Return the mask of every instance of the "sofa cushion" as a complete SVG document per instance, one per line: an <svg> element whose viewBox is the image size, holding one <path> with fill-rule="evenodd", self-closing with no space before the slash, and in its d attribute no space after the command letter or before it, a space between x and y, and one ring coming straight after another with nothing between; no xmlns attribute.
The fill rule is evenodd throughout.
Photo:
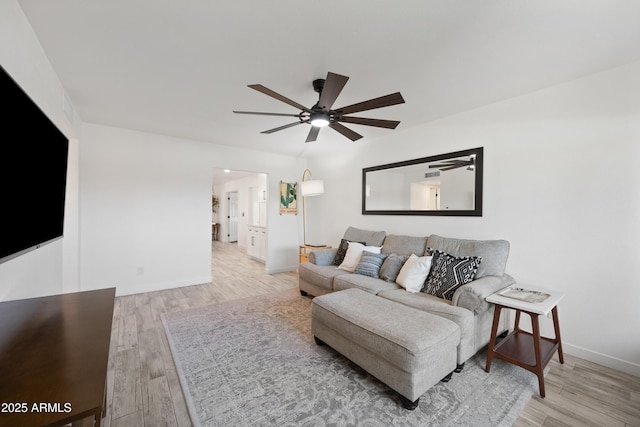
<svg viewBox="0 0 640 427"><path fill-rule="evenodd" d="M432 268L421 291L447 300L452 300L455 292L459 287L474 280L478 266L481 263L482 259L478 257L456 257L441 251L435 250L428 248L427 253L433 255Z"/></svg>
<svg viewBox="0 0 640 427"><path fill-rule="evenodd" d="M397 283L408 291L413 293L420 292L430 271L433 257L431 256L427 256L419 257L412 253L401 269L396 280Z"/></svg>
<svg viewBox="0 0 640 427"><path fill-rule="evenodd" d="M469 240L449 238L434 235L430 235L427 241L427 247L442 251L458 257L471 256L482 257L482 262L478 267L475 278L480 278L489 275L493 275L500 276L504 274L510 247L509 242L505 240Z"/></svg>
<svg viewBox="0 0 640 427"><path fill-rule="evenodd" d="M331 265L323 265L325 266L317 265L309 262L307 263L301 263L298 269L298 274L301 279L329 292L333 291L333 286L334 278L339 275L348 275L350 274Z"/></svg>
<svg viewBox="0 0 640 427"><path fill-rule="evenodd" d="M353 272L357 266L361 258L363 252L367 251L371 253L380 253L380 247L369 246L365 246L357 242L349 241L349 248L342 263L338 267L338 269L344 270L349 272Z"/></svg>
<svg viewBox="0 0 640 427"><path fill-rule="evenodd" d="M426 249L427 237L419 237L400 235L387 235L383 244L382 253L389 254L409 255L414 254L418 256L424 255Z"/></svg>
<svg viewBox="0 0 640 427"><path fill-rule="evenodd" d="M408 255L389 254L383 263L380 269L379 276L381 279L390 282L395 282L400 271L402 267L409 257Z"/></svg>
<svg viewBox="0 0 640 427"><path fill-rule="evenodd" d="M401 289L400 286L395 283L386 282L382 280L367 276L355 274L344 274L335 277L333 284L334 291L338 291L353 288L357 288L368 292L374 294L384 290L390 290Z"/></svg>
<svg viewBox="0 0 640 427"><path fill-rule="evenodd" d="M343 238L349 241L361 242L365 242L365 246L382 246L386 236L386 231L376 231L364 230L349 226L346 231Z"/></svg>
<svg viewBox="0 0 640 427"><path fill-rule="evenodd" d="M375 278L379 278L379 272L382 264L387 256L387 255L379 253L373 253L368 251L364 251L356 268L353 274L358 274L368 276Z"/></svg>

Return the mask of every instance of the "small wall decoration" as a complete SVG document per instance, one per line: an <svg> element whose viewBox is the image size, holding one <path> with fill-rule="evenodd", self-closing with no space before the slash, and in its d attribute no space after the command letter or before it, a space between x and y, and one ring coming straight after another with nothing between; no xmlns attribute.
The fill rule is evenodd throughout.
<svg viewBox="0 0 640 427"><path fill-rule="evenodd" d="M280 181L280 214L297 214L297 183L289 183Z"/></svg>
<svg viewBox="0 0 640 427"><path fill-rule="evenodd" d="M212 195L212 212L215 213L216 213L219 206L219 199L216 195Z"/></svg>

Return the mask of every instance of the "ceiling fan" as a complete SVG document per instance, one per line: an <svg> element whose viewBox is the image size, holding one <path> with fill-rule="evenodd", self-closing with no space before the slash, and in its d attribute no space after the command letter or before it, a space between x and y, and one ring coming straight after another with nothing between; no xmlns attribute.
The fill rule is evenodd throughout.
<svg viewBox="0 0 640 427"><path fill-rule="evenodd" d="M471 156L468 160L458 159L454 159L443 161L442 163L438 164L429 165L429 168L437 168L441 171L446 171L464 167L471 171L475 170L475 156Z"/></svg>
<svg viewBox="0 0 640 427"><path fill-rule="evenodd" d="M313 88L319 95L319 101L310 109L259 84L248 85L248 87L281 101L300 110L298 114L241 111L232 111L238 114L247 114L277 116L296 117L298 121L261 132L265 134L269 134L305 123L312 125L305 143L316 141L321 128L327 126L353 141L359 140L363 136L341 124L347 123L393 129L401 122L397 121L347 116L349 114L400 104L405 102L402 96L399 92L376 98L332 110L332 106L350 77L328 72L326 79L317 79L313 81Z"/></svg>

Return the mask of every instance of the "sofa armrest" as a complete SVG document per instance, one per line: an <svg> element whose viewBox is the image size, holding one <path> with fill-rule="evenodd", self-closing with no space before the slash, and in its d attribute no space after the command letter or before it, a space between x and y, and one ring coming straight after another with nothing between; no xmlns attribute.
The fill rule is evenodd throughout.
<svg viewBox="0 0 640 427"><path fill-rule="evenodd" d="M308 256L309 262L310 262L319 266L325 266L332 265L334 260L337 253L337 248L331 248L325 249L315 250L311 251Z"/></svg>
<svg viewBox="0 0 640 427"><path fill-rule="evenodd" d="M454 294L451 304L466 308L478 314L479 314L489 309L490 305L484 298L502 289L515 283L515 279L509 275L504 274L501 276L485 276L460 287Z"/></svg>

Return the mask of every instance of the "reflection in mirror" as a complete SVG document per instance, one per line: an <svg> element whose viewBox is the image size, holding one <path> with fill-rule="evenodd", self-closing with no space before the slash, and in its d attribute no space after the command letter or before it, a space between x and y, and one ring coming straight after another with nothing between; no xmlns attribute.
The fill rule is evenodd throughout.
<svg viewBox="0 0 640 427"><path fill-rule="evenodd" d="M482 216L482 185L483 147L373 167L363 169L362 214L475 216Z"/></svg>

